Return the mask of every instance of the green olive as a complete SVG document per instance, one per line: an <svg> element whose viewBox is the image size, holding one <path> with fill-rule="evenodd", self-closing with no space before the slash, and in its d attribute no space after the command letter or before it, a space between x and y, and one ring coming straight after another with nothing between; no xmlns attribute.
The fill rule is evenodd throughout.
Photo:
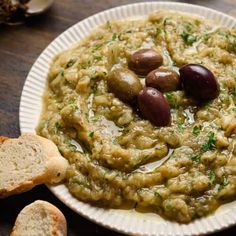
<svg viewBox="0 0 236 236"><path fill-rule="evenodd" d="M131 103L134 102L137 97L139 93L142 89L142 85L139 78L133 72L128 69L122 68L118 68L113 70L108 74L108 79L107 83L109 91L115 94L116 97L125 102Z"/></svg>

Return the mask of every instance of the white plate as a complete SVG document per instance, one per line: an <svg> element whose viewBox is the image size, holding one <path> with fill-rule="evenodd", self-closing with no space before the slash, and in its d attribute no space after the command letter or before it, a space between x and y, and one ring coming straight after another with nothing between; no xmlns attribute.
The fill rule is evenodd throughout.
<svg viewBox="0 0 236 236"><path fill-rule="evenodd" d="M104 23L108 20L115 19L122 19L128 17L142 16L159 9L169 9L193 13L203 16L210 20L216 20L218 23L227 27L236 27L236 19L214 10L199 6L181 3L165 2L145 2L117 7L94 15L76 24L67 30L54 40L42 53L36 61L30 71L26 80L21 97L20 110L20 128L22 133L27 132L34 132L40 116L42 102L41 99L45 88L47 75L50 63L53 57L60 52L70 47L75 43L79 41L86 36L96 27ZM89 219L108 228L127 234L137 235L195 235L204 234L220 230L236 223L236 201L225 205L219 208L214 215L199 219L187 225L175 223L164 220L157 215L148 213L144 214L138 213L133 210L121 210L97 208L85 203L79 201L70 194L64 184L52 187L48 187L59 199L76 212Z"/></svg>

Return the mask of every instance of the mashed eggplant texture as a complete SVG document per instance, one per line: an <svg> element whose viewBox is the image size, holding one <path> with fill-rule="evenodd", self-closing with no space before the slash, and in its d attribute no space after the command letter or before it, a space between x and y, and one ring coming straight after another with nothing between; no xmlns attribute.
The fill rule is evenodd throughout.
<svg viewBox="0 0 236 236"><path fill-rule="evenodd" d="M110 208L134 208L138 210L152 211L167 219L183 223L187 223L195 219L212 213L222 204L236 199L236 51L236 30L225 28L197 16L168 11L159 11L144 18L110 21L95 30L88 37L72 48L57 55L51 65L48 77L48 82L43 101L44 107L37 129L37 133L53 141L70 164L67 176L66 184L70 192L79 200ZM170 106L171 122L166 126L156 126L142 116L136 104L126 103L108 89L108 74L119 68L127 70L129 59L134 52L147 48L157 51L163 58L161 68L174 70L177 74L181 66L192 63L203 65L213 73L219 85L219 95L214 99L204 102L199 102L181 90L170 91L162 93ZM137 75L142 86L145 87L145 77Z"/></svg>

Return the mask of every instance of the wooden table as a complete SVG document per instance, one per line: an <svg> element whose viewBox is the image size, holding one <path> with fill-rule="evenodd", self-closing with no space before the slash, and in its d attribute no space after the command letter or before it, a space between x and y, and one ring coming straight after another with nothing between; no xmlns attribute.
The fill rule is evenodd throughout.
<svg viewBox="0 0 236 236"><path fill-rule="evenodd" d="M11 27L4 26L0 26L0 135L16 137L20 134L18 117L20 97L25 78L33 63L45 47L57 36L69 27L79 21L91 15L106 9L119 5L142 1L142 0L71 0L58 1L58 0L46 14L30 19L23 25ZM13 225L18 212L26 205L37 199L41 199L46 200L54 204L62 210L66 217L68 222L68 235L72 236L87 235L122 235L106 229L93 223L78 215L68 208L62 203L44 186L39 186L26 193L17 196L13 196L0 201L0 236L4 236L8 235ZM236 0L190 0L177 2L187 2L206 6L236 16ZM214 235L236 235L236 225L235 227Z"/></svg>

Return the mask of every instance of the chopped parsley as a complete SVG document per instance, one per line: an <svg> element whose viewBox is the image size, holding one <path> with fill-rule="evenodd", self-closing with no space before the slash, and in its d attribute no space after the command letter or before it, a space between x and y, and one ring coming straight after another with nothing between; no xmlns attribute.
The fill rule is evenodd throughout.
<svg viewBox="0 0 236 236"><path fill-rule="evenodd" d="M75 183L82 186L86 188L89 188L90 187L90 183L86 180L81 180L83 181L79 180L75 179L77 180L74 180L74 184Z"/></svg>
<svg viewBox="0 0 236 236"><path fill-rule="evenodd" d="M165 206L166 211L167 210L170 210L174 207L169 203L168 202Z"/></svg>
<svg viewBox="0 0 236 236"><path fill-rule="evenodd" d="M218 191L220 191L226 186L229 184L229 181L227 177L225 176L224 175L223 180L220 184L219 189L218 187Z"/></svg>
<svg viewBox="0 0 236 236"><path fill-rule="evenodd" d="M207 42L210 37L210 35L208 34L204 34L202 37L204 42Z"/></svg>
<svg viewBox="0 0 236 236"><path fill-rule="evenodd" d="M181 37L185 43L185 44L190 46L195 42L197 41L197 36L195 36L185 31L183 31L180 36L181 36Z"/></svg>
<svg viewBox="0 0 236 236"><path fill-rule="evenodd" d="M64 71L63 69L60 73L61 76L64 77Z"/></svg>
<svg viewBox="0 0 236 236"><path fill-rule="evenodd" d="M229 181L227 177L225 175L223 178L222 185L225 186L229 184Z"/></svg>
<svg viewBox="0 0 236 236"><path fill-rule="evenodd" d="M98 44L94 45L94 47L93 51L94 51L102 47L104 45L100 43L101 44Z"/></svg>
<svg viewBox="0 0 236 236"><path fill-rule="evenodd" d="M108 30L112 30L111 24L109 20L107 22L107 27L110 29Z"/></svg>
<svg viewBox="0 0 236 236"><path fill-rule="evenodd" d="M102 56L94 56L94 59L98 61L100 61L102 58Z"/></svg>
<svg viewBox="0 0 236 236"><path fill-rule="evenodd" d="M200 132L202 127L200 126L202 125L195 125L192 130L193 135L198 136Z"/></svg>
<svg viewBox="0 0 236 236"><path fill-rule="evenodd" d="M177 124L177 127L180 133L181 132L182 133L186 127L185 126L184 124L179 124L181 123Z"/></svg>
<svg viewBox="0 0 236 236"><path fill-rule="evenodd" d="M202 144L201 147L202 151L214 150L213 149L215 148L216 140L215 134L212 132L210 132L208 136L208 141L207 139L206 143Z"/></svg>
<svg viewBox="0 0 236 236"><path fill-rule="evenodd" d="M59 123L57 122L56 121L54 128L55 126L55 130L54 130L56 134L58 132L61 127Z"/></svg>
<svg viewBox="0 0 236 236"><path fill-rule="evenodd" d="M199 163L200 163L200 155L195 155L190 157L191 160L196 162Z"/></svg>
<svg viewBox="0 0 236 236"><path fill-rule="evenodd" d="M96 122L102 119L101 118L100 116L95 116L91 118L92 123L93 122Z"/></svg>
<svg viewBox="0 0 236 236"><path fill-rule="evenodd" d="M71 150L71 151L76 152L77 150L77 149L76 145L72 144L73 143L68 143L68 145Z"/></svg>
<svg viewBox="0 0 236 236"><path fill-rule="evenodd" d="M236 112L236 107L235 107L231 109L233 110L232 111Z"/></svg>
<svg viewBox="0 0 236 236"><path fill-rule="evenodd" d="M166 92L165 94L167 99L170 101L173 100L173 93L171 92Z"/></svg>
<svg viewBox="0 0 236 236"><path fill-rule="evenodd" d="M230 48L231 46L232 51L236 52L236 39L234 42L230 43Z"/></svg>
<svg viewBox="0 0 236 236"><path fill-rule="evenodd" d="M74 111L78 109L78 106L76 102L70 104L71 107Z"/></svg>
<svg viewBox="0 0 236 236"><path fill-rule="evenodd" d="M226 39L230 50L234 52L236 52L236 36L230 32L219 32L217 33Z"/></svg>
<svg viewBox="0 0 236 236"><path fill-rule="evenodd" d="M171 107L172 108L178 108L178 104L176 104L176 100L174 95L173 92L166 92L165 95L166 99L168 100L169 104Z"/></svg>
<svg viewBox="0 0 236 236"><path fill-rule="evenodd" d="M185 27L188 32L191 32L192 30L193 25L190 23L186 23Z"/></svg>
<svg viewBox="0 0 236 236"><path fill-rule="evenodd" d="M132 30L128 30L128 31L125 32L127 33L132 33Z"/></svg>
<svg viewBox="0 0 236 236"><path fill-rule="evenodd" d="M112 37L112 41L115 41L117 38L117 34L115 33L113 33Z"/></svg>
<svg viewBox="0 0 236 236"><path fill-rule="evenodd" d="M169 18L165 18L163 24L165 27L167 24L167 20L168 22Z"/></svg>
<svg viewBox="0 0 236 236"><path fill-rule="evenodd" d="M158 26L156 29L156 36L158 36L161 32L161 30Z"/></svg>
<svg viewBox="0 0 236 236"><path fill-rule="evenodd" d="M233 96L235 96L236 94L236 86L235 88L232 92L231 90L229 94ZM233 75L234 77L234 74Z"/></svg>
<svg viewBox="0 0 236 236"><path fill-rule="evenodd" d="M211 170L208 174L208 176L210 184L211 185L215 182L216 178L216 177L215 173Z"/></svg>
<svg viewBox="0 0 236 236"><path fill-rule="evenodd" d="M154 196L159 198L163 198L162 197L159 192L155 191L157 192L154 192Z"/></svg>
<svg viewBox="0 0 236 236"><path fill-rule="evenodd" d="M70 59L66 65L66 68L68 68L72 66L72 64L73 66L76 60L74 59Z"/></svg>
<svg viewBox="0 0 236 236"><path fill-rule="evenodd" d="M94 134L93 130L92 132L90 132L88 136L91 138L93 138Z"/></svg>

